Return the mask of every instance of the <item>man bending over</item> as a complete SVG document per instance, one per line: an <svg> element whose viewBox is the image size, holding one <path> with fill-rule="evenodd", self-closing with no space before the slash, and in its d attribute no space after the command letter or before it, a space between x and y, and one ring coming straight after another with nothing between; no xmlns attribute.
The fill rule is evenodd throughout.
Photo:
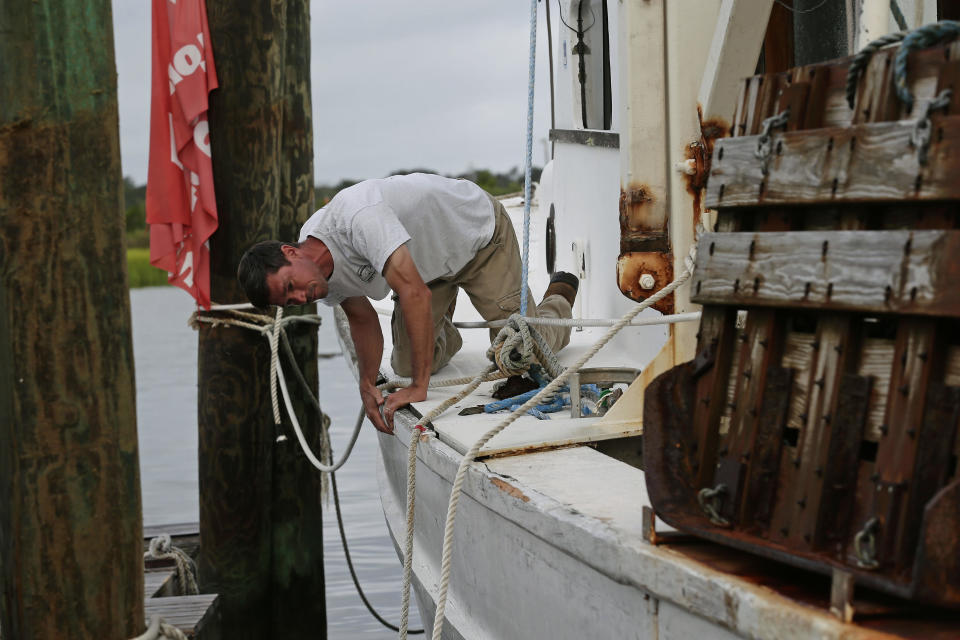
<svg viewBox="0 0 960 640"><path fill-rule="evenodd" d="M341 191L301 227L299 242L264 241L253 246L241 258L237 275L250 302L257 306L298 305L319 300L330 306L340 305L347 316L358 359L360 392L367 416L379 431L393 433L393 413L401 406L425 399L430 375L446 364L462 346L462 338L451 321L458 291L462 287L485 321L504 319L519 311L522 262L514 229L501 203L469 181L418 173L364 181ZM397 374L411 377L412 384L389 395L386 401L376 385L384 343L377 314L368 298L383 299L392 288L394 294L392 367ZM556 272L539 306L528 311L531 317L570 318L579 280L570 273ZM542 326L538 329L555 352L568 344L571 328Z"/></svg>

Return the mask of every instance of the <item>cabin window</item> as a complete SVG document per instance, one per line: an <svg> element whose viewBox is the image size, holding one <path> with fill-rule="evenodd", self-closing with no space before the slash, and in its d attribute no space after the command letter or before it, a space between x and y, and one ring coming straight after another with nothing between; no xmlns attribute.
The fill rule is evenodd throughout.
<svg viewBox="0 0 960 640"><path fill-rule="evenodd" d="M565 40L570 43L568 72L572 74L574 121L579 128L609 130L612 122L611 49L610 23L607 0L584 0L578 1L560 0L562 28L568 31Z"/></svg>

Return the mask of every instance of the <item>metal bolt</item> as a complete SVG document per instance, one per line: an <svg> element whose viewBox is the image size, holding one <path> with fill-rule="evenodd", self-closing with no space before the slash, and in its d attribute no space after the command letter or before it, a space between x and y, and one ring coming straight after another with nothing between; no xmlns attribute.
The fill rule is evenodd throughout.
<svg viewBox="0 0 960 640"><path fill-rule="evenodd" d="M640 276L639 280L639 284L642 288L647 290L651 289L655 286L656 282L654 276L648 273L645 273Z"/></svg>

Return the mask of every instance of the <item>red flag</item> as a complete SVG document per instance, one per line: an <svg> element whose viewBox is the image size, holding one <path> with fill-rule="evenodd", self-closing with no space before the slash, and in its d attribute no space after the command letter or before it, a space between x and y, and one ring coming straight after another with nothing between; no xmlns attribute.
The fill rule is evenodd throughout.
<svg viewBox="0 0 960 640"><path fill-rule="evenodd" d="M203 308L210 308L209 238L218 226L207 115L209 92L218 87L209 34L204 0L153 0L153 46L150 151L146 204L146 219L150 229L150 264L169 272L168 282L187 290Z"/></svg>

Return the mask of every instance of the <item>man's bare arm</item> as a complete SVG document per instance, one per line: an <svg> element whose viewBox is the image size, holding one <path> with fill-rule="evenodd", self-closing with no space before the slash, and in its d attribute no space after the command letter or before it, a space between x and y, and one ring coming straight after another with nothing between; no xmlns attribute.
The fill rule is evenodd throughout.
<svg viewBox="0 0 960 640"><path fill-rule="evenodd" d="M384 413L391 428L396 409L409 403L420 401L426 398L434 352L434 340L431 307L431 292L422 279L405 244L393 252L386 262L383 274L391 288L396 293L410 343L411 357L412 385L391 394L387 399Z"/></svg>
<svg viewBox="0 0 960 640"><path fill-rule="evenodd" d="M359 385L361 397L367 416L378 430L387 433L393 433L392 427L385 423L380 413L379 406L384 403L383 395L376 386L383 350L383 338L377 313L367 298L361 296L348 298L341 303L341 307L346 314L358 359Z"/></svg>

